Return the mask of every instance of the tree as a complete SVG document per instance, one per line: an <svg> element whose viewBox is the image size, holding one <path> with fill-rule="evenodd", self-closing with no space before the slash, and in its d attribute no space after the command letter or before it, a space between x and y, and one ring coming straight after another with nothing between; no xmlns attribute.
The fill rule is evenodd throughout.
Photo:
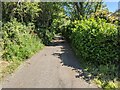
<svg viewBox="0 0 120 90"><path fill-rule="evenodd" d="M27 2L21 3L23 2L16 3L18 2L4 2L2 3L3 7L2 12L3 16L2 14L3 21L10 21L10 19L17 18L17 19L19 22L23 22L27 24L27 23L32 22L36 22L34 21L37 16L39 11L42 10L38 7L38 3L33 3Z"/></svg>
<svg viewBox="0 0 120 90"><path fill-rule="evenodd" d="M71 2L73 3L68 3L64 6L68 7L65 9L69 9L67 11L70 15L70 16L73 20L73 18L76 19L80 19L78 20L83 19L81 18L86 16L89 17L91 14L96 12L106 7L105 6L103 3L104 2Z"/></svg>

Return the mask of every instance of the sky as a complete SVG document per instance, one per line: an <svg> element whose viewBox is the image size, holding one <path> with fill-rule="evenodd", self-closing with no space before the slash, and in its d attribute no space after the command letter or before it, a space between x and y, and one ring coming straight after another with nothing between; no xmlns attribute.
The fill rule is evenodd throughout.
<svg viewBox="0 0 120 90"><path fill-rule="evenodd" d="M105 2L105 3L107 6L109 10L109 11L114 12L117 10L118 10L118 2ZM119 5L119 7L120 7L120 6Z"/></svg>

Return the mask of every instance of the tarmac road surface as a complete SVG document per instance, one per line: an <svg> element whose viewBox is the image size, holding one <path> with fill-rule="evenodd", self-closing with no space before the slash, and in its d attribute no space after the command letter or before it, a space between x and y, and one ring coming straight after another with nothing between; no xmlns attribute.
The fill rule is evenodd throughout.
<svg viewBox="0 0 120 90"><path fill-rule="evenodd" d="M57 36L55 40L53 40L53 44L50 45L45 47L44 49L40 51L32 57L26 61L21 65L19 67L14 73L7 77L5 79L2 85L3 88L96 88L98 87L94 84L90 84L88 83L83 79L79 77L77 77L82 70L81 69L76 57L75 56L68 44L63 38L58 37Z"/></svg>

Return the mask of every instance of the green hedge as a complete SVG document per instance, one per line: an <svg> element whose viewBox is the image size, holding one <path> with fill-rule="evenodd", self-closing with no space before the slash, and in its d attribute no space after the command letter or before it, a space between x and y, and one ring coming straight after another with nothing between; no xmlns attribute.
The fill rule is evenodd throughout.
<svg viewBox="0 0 120 90"><path fill-rule="evenodd" d="M107 22L103 19L99 19L99 17L97 20L93 18L89 18L87 21L87 19L79 21L76 21L72 23L73 28L68 29L71 30L66 32L69 33L69 39L71 40L73 47L75 50L77 55L81 56L82 59L88 62L96 63L96 65L102 64L104 65L114 63L118 63L117 42L117 26L113 25L114 24L106 23ZM72 33L70 34L69 32L70 32ZM70 31L72 30L72 32Z"/></svg>
<svg viewBox="0 0 120 90"><path fill-rule="evenodd" d="M2 30L4 33L3 42L4 40L4 52L2 58L3 56L4 60L11 61L17 60L21 61L28 58L37 51L42 48L43 44L42 44L40 39L38 38L34 32L34 25L30 24L27 26L20 23L15 20L12 21L7 23L6 23L3 25Z"/></svg>
<svg viewBox="0 0 120 90"><path fill-rule="evenodd" d="M72 47L77 56L80 58L80 62L83 68L84 73L85 72L87 71L98 85L99 86L103 88L117 88L118 86L118 65L119 61L118 60L118 54L119 50L117 45L118 43L118 30L116 25L109 23L105 22L107 21L103 19L88 18L90 19L85 19L78 21L71 22L70 24L65 27L64 26L63 33L64 35L71 44Z"/></svg>

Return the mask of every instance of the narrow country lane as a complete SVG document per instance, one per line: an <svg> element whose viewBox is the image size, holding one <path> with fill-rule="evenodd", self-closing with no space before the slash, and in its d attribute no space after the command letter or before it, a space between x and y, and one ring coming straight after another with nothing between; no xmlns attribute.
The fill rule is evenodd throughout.
<svg viewBox="0 0 120 90"><path fill-rule="evenodd" d="M58 39L54 40L54 44L49 46L46 46L43 50L39 52L31 58L28 60L23 64L11 75L7 77L3 83L2 87L5 88L97 88L97 86L93 84L89 84L83 79L79 77L78 79L77 76L78 74L79 76L78 70L79 72L81 71L80 66L71 49L68 45L66 41L62 40L59 36Z"/></svg>

